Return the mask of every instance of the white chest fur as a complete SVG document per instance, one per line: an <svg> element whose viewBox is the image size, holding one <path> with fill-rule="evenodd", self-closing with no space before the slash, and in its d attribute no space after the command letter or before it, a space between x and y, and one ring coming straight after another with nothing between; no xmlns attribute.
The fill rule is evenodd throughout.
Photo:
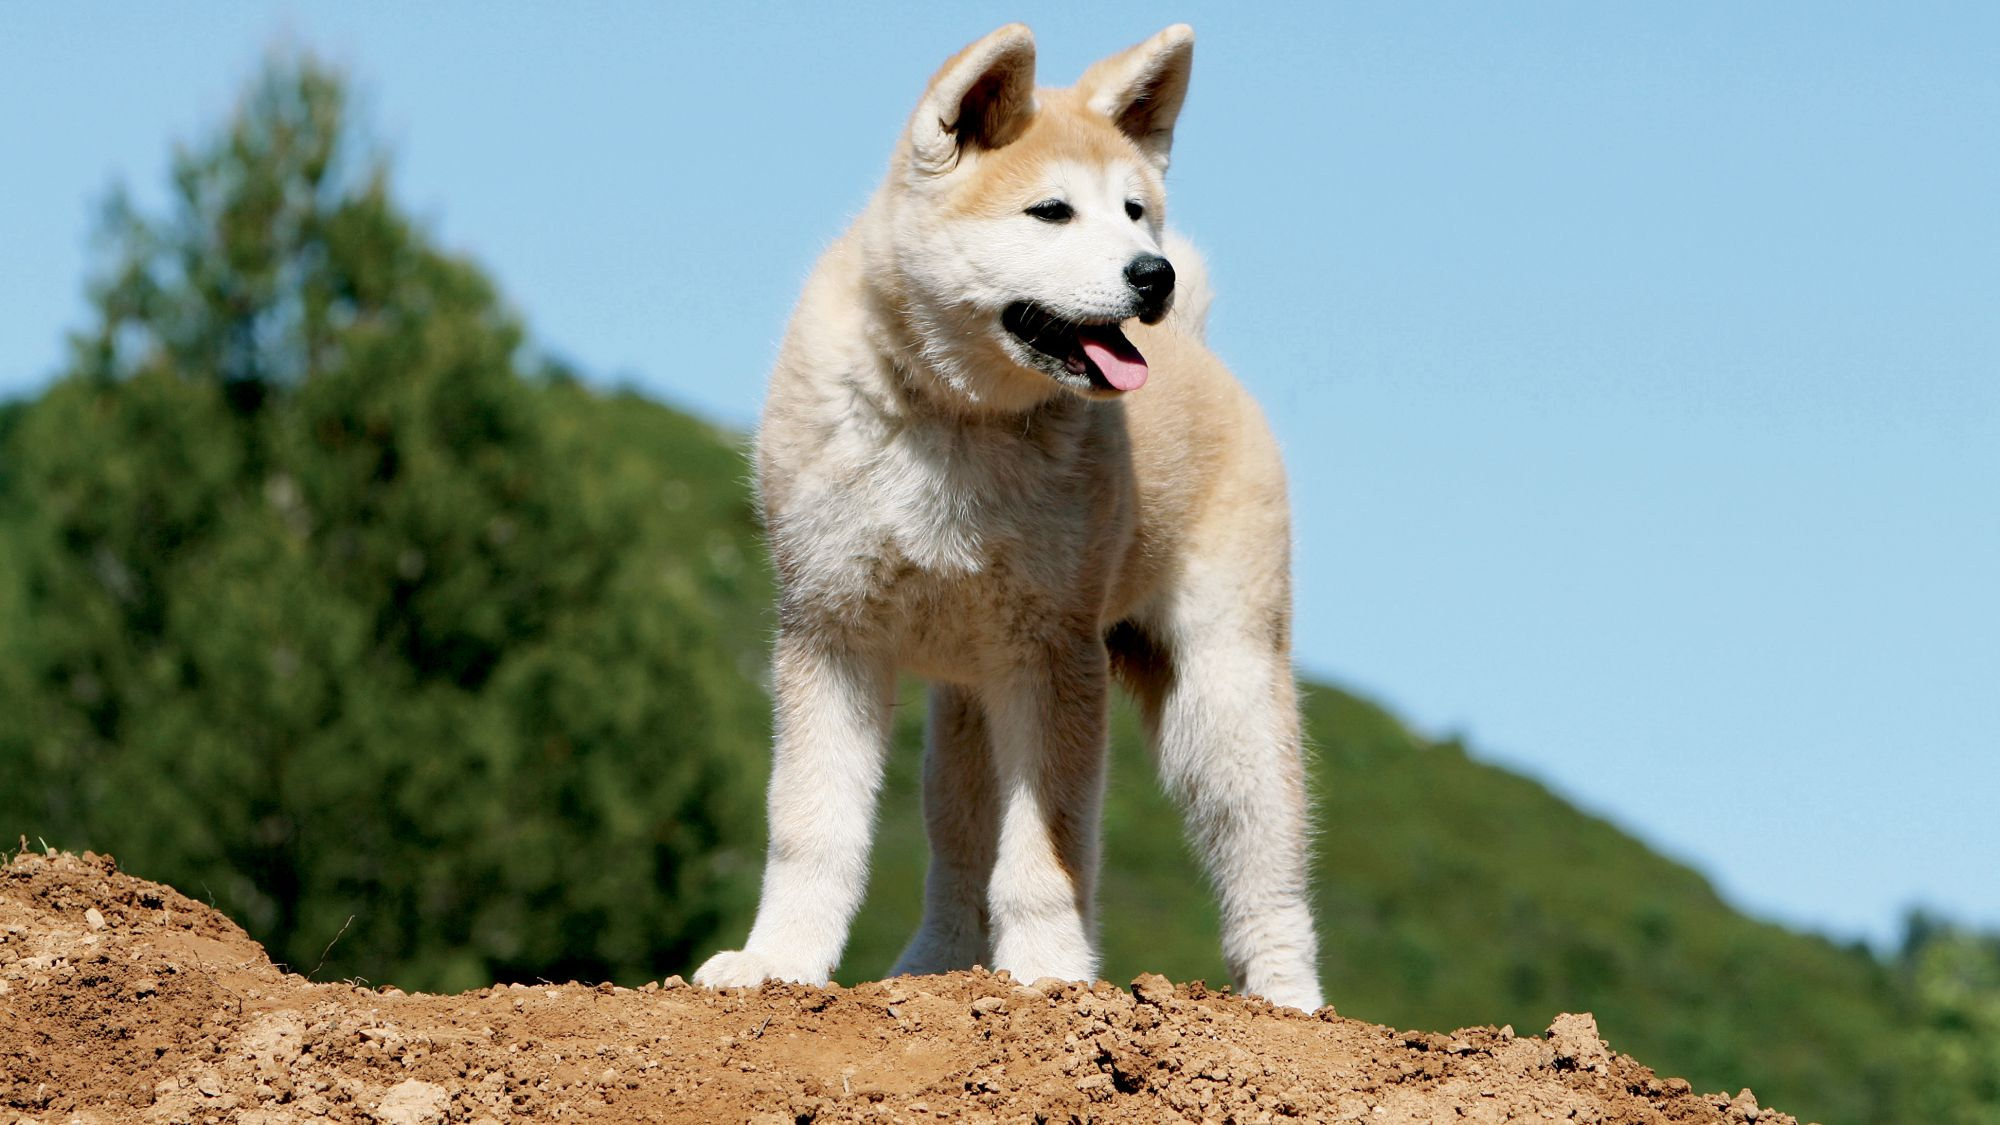
<svg viewBox="0 0 2000 1125"><path fill-rule="evenodd" d="M1018 504L1004 493L993 451L980 448L985 444L953 427L926 425L903 428L883 447L868 473L868 486L887 549L916 570L943 580L979 575L995 561L995 550L1003 551L1018 539Z"/></svg>
<svg viewBox="0 0 2000 1125"><path fill-rule="evenodd" d="M927 417L845 427L822 446L811 467L799 467L783 510L770 512L774 545L781 556L786 603L816 615L816 625L891 648L905 666L950 680L972 676L993 659L1007 659L1049 620L1097 597L1110 576L1090 561L1108 555L1102 540L1123 534L1117 521L1092 520L1107 488L1103 445L1118 445L1123 431L1082 408L997 425Z"/></svg>

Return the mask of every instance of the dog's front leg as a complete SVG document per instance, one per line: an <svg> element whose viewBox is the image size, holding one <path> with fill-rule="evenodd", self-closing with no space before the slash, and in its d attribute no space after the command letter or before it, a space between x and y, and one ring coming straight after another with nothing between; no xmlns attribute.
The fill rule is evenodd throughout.
<svg viewBox="0 0 2000 1125"><path fill-rule="evenodd" d="M744 950L717 953L696 971L695 982L710 987L750 986L772 978L824 985L838 962L866 886L869 847L887 737L893 677L888 661L794 630L779 638L774 666L777 692L775 755L768 793L770 843L759 909Z"/></svg>
<svg viewBox="0 0 2000 1125"><path fill-rule="evenodd" d="M1053 644L984 690L1001 811L996 858L987 894L993 937L993 966L1028 982L1044 977L1090 981L1098 963L1093 932L1094 886L1099 854L1098 824L1103 792L1106 746L1108 666L1105 650L1093 630L1075 642Z"/></svg>
<svg viewBox="0 0 2000 1125"><path fill-rule="evenodd" d="M1309 846L1300 730L1291 667L1284 651L1223 621L1209 619L1180 630L1169 688L1154 719L1163 785L1184 808L1190 833L1219 895L1224 956L1239 990L1309 1012L1322 1004L1316 969L1316 943L1306 880Z"/></svg>

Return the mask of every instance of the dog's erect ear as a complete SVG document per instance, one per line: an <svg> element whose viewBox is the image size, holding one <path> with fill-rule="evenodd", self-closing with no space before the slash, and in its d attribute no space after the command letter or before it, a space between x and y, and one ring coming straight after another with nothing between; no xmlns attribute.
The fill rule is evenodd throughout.
<svg viewBox="0 0 2000 1125"><path fill-rule="evenodd" d="M1194 32L1188 24L1174 24L1134 47L1094 64L1077 84L1091 109L1109 118L1144 151L1155 166L1163 172L1168 164L1174 127L1187 91L1193 58Z"/></svg>
<svg viewBox="0 0 2000 1125"><path fill-rule="evenodd" d="M920 173L935 174L952 171L965 147L997 148L1016 138L1033 113L1035 56L1034 37L1027 26L1017 23L1002 27L965 48L945 64L932 79L911 120L909 130L913 164Z"/></svg>

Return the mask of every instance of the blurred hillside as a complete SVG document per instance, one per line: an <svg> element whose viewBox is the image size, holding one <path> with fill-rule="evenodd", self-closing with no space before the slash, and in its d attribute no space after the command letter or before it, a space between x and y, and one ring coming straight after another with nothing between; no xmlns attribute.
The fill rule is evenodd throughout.
<svg viewBox="0 0 2000 1125"><path fill-rule="evenodd" d="M641 979L678 971L746 928L759 866L768 709L762 680L772 582L759 544L740 440L653 402L589 388L528 346L523 325L473 264L439 250L394 204L385 167L353 144L338 77L306 62L267 72L224 131L180 152L169 214L109 208L96 320L45 393L0 410L0 837L116 853L128 869L219 904L296 971L448 990L508 979ZM1742 917L1693 873L1528 781L1412 733L1385 711L1325 685L1305 693L1321 822L1316 870L1328 994L1344 1014L1413 1028L1506 1022L1538 1029L1558 1010L1594 1010L1610 1043L1708 1089L1753 1085L1763 1099L1827 1121L1993 1121L2000 1112L2000 942L1923 919L1892 959ZM1101 912L1109 978L1150 971L1222 981L1210 901L1148 767L1130 714L1118 717ZM914 789L921 694L905 691L871 890L842 978L880 974L915 923L924 851Z"/></svg>

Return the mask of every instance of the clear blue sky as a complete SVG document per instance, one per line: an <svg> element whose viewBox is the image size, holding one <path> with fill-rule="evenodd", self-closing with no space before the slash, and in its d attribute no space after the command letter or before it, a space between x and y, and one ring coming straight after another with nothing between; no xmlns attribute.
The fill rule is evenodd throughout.
<svg viewBox="0 0 2000 1125"><path fill-rule="evenodd" d="M1182 18L1199 32L1195 81L1177 142L1170 217L1204 245L1220 288L1212 339L1268 407L1288 451L1298 512L1299 660L1552 785L1709 873L1742 906L1838 934L1887 938L1912 902L2000 927L2000 42L2000 5L1139 5L1032 3L1010 6L489 5L485 4L6 4L0 22L0 393L32 392L61 361L61 330L81 323L93 206L116 179L159 201L169 147L220 122L264 49L304 44L351 68L377 137L395 153L400 197L446 242L487 264L550 351L731 424L749 424L793 294L814 256L869 194L927 74L962 43L1012 18L1037 29L1046 82L1068 83L1090 60Z"/></svg>

